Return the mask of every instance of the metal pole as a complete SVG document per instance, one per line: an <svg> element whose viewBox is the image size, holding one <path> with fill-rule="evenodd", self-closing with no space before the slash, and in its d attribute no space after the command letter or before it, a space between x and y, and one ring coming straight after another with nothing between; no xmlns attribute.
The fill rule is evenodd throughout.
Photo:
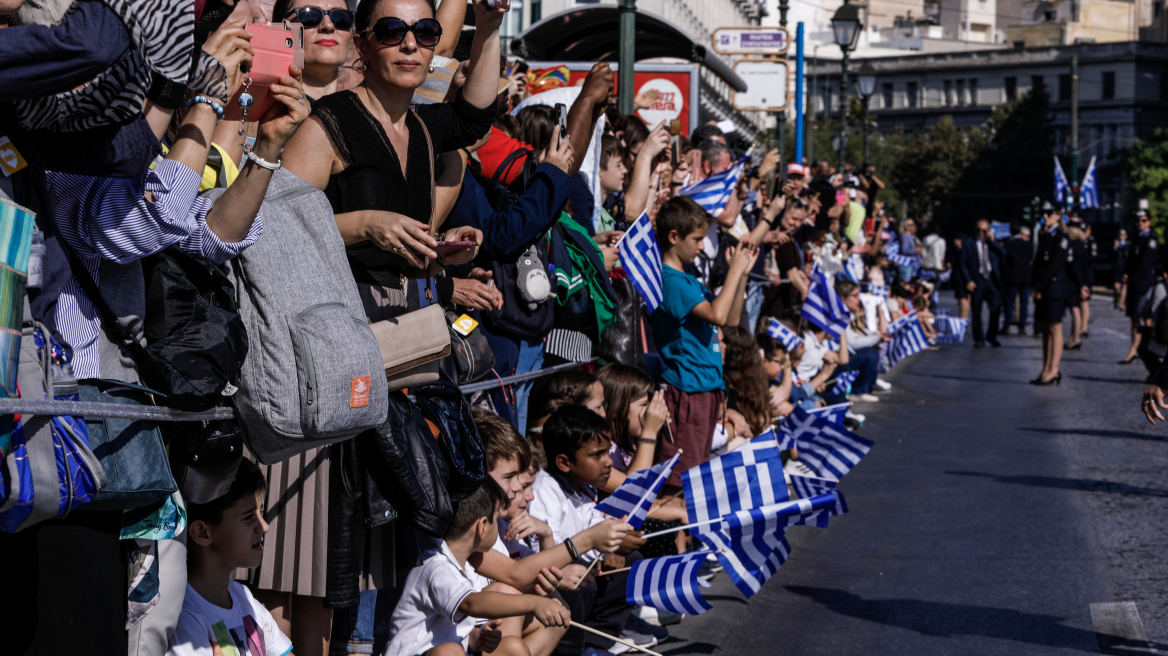
<svg viewBox="0 0 1168 656"><path fill-rule="evenodd" d="M633 114L635 92L634 88L635 54L636 0L620 0L620 39L618 81L618 90L619 110L622 114L629 115Z"/></svg>
<svg viewBox="0 0 1168 656"><path fill-rule="evenodd" d="M803 163L805 120L804 89L804 23L798 22L796 30L796 64L795 87L796 123L795 146L792 161L799 163Z"/></svg>
<svg viewBox="0 0 1168 656"><path fill-rule="evenodd" d="M821 44L813 47L813 72L812 89L808 96L811 103L810 113L812 126L811 153L811 161L818 164L818 111L815 104L819 92L818 81L818 61L817 52ZM825 104L824 114L826 115L827 109Z"/></svg>
<svg viewBox="0 0 1168 656"><path fill-rule="evenodd" d="M777 128L778 149L780 158L780 167L786 159L785 154L786 108L776 116L778 121ZM788 0L779 0L780 26L786 29L787 25L787 15L789 7ZM785 170L780 169L777 176L781 179L785 179Z"/></svg>
<svg viewBox="0 0 1168 656"><path fill-rule="evenodd" d="M1079 87L1078 54L1072 54L1071 63L1071 178L1070 182L1073 198L1072 203L1073 211L1077 213L1080 207L1079 180L1079 113L1078 109Z"/></svg>
<svg viewBox="0 0 1168 656"><path fill-rule="evenodd" d="M842 176L844 172L845 160L845 139L848 90L848 73L849 51L846 47L841 47L842 54L840 86L839 131L838 158L839 165L838 172Z"/></svg>

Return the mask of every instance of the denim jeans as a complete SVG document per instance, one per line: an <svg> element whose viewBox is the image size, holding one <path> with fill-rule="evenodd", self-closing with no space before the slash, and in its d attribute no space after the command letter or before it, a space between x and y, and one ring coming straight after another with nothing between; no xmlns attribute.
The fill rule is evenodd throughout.
<svg viewBox="0 0 1168 656"><path fill-rule="evenodd" d="M904 282L912 280L914 272L915 266L911 264L907 265L897 265L898 279Z"/></svg>
<svg viewBox="0 0 1168 656"><path fill-rule="evenodd" d="M747 318L747 327L753 335L756 332L761 313L764 297L764 293L765 287L762 281L747 281L744 308Z"/></svg>
<svg viewBox="0 0 1168 656"><path fill-rule="evenodd" d="M536 342L530 342L526 340L519 340L519 355L514 374L517 375L536 371L542 368L544 360L544 345L542 341ZM531 380L516 385L514 394L516 409L516 427L521 435L525 433L528 410L528 403L531 391L535 381Z"/></svg>

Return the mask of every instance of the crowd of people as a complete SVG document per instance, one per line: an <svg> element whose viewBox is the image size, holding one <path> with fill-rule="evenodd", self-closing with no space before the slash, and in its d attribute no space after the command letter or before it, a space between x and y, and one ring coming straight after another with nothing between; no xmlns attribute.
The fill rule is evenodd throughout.
<svg viewBox="0 0 1168 656"><path fill-rule="evenodd" d="M1090 313L1064 281L1089 294L1088 274L1066 264L1089 229L1071 224L1069 246L1052 205L1034 259L1027 245L998 247L985 225L946 257L944 240L887 216L875 168L784 163L707 123L684 135L615 110L613 71L597 63L580 85L532 95L522 71L499 51L507 0L475 0L470 31L466 3L393 0L278 0L270 11L246 1L199 0L180 31L142 19L168 2L72 0L21 8L21 0L0 0L5 75L0 80L0 133L13 158L0 181L0 197L33 215L24 347L36 352L47 398L186 410L231 409L239 420L170 422L155 414L84 418L93 454L108 474L129 443L140 447L134 466L96 487L91 500L5 499L0 514L28 510L0 540L25 566L12 568L7 584L30 594L3 623L15 653L222 654L322 656L329 653L577 655L615 653L655 645L681 616L627 601L628 568L641 559L701 549L684 531L645 539L651 532L688 523L681 473L766 434L794 412L846 406L845 424L857 431L867 419L856 408L881 401L896 326L911 321L932 344L954 335L935 302L938 284L950 279L973 319L975 345L998 345L999 322L1025 329L1029 287L1050 357L1039 383L1057 382L1064 305L1078 316L1068 349L1080 345ZM676 455L677 461L641 530L594 507L628 478ZM650 310L626 264L622 238L646 215L660 260L660 298ZM303 66L269 56L283 41L253 27L268 22L303 38ZM1147 239L1132 247L1128 299L1142 295ZM786 475L818 475L790 447L782 453ZM22 398L45 399L33 380L21 360ZM692 191L710 180L726 188L713 205ZM457 387L498 377L505 383L464 395ZM1021 303L1020 317L998 316L1004 298ZM814 308L838 302L837 328ZM19 443L10 425L3 453ZM702 573L720 570L711 554Z"/></svg>

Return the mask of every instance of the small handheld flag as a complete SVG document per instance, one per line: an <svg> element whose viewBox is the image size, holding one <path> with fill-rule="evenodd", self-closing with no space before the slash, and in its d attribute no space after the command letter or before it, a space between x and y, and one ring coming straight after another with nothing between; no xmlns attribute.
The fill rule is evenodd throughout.
<svg viewBox="0 0 1168 656"><path fill-rule="evenodd" d="M794 437L799 454L799 460L820 477L839 480L853 468L871 449L874 443L861 437L850 431L823 418L812 415L797 406L792 413L784 420L784 424Z"/></svg>
<svg viewBox="0 0 1168 656"><path fill-rule="evenodd" d="M710 176L697 183L681 188L677 193L683 196L689 196L709 213L714 216L718 215L724 207L737 186L745 170L748 157L744 157L724 172Z"/></svg>
<svg viewBox="0 0 1168 656"><path fill-rule="evenodd" d="M709 522L735 511L771 504L789 499L783 471L779 445L773 432L769 431L738 448L682 473L689 523ZM696 527L690 532L698 536L708 529Z"/></svg>
<svg viewBox="0 0 1168 656"><path fill-rule="evenodd" d="M647 606L670 612L696 616L712 608L702 597L700 587L708 587L709 583L698 577L701 564L708 557L708 552L701 551L637 561L632 565L626 588L626 600L630 605Z"/></svg>
<svg viewBox="0 0 1168 656"><path fill-rule="evenodd" d="M890 345L888 353L890 366L894 366L899 361L923 350L928 347L928 339L924 332L923 328L915 311L912 311L890 323L888 330L893 339Z"/></svg>
<svg viewBox="0 0 1168 656"><path fill-rule="evenodd" d="M840 426L844 426L844 420L851 403L846 402L820 408L816 408L808 411L809 414L820 417L833 423Z"/></svg>
<svg viewBox="0 0 1168 656"><path fill-rule="evenodd" d="M633 473L607 498L595 506L595 510L616 518L627 516L626 521L636 530L640 530L651 506L680 457L680 452L673 457L650 468Z"/></svg>
<svg viewBox="0 0 1168 656"><path fill-rule="evenodd" d="M817 269L813 274L811 284L806 298L802 306L801 315L813 324L826 331L831 338L838 340L847 327L850 317L850 312L836 292L827 275L822 271Z"/></svg>
<svg viewBox="0 0 1168 656"><path fill-rule="evenodd" d="M864 290L868 293L882 298L886 300L889 295L889 289L887 286L872 284L867 284L864 286Z"/></svg>
<svg viewBox="0 0 1168 656"><path fill-rule="evenodd" d="M661 304L663 298L662 267L661 254L652 224L645 211L629 228L617 245L623 266L630 280L647 305L651 313Z"/></svg>
<svg viewBox="0 0 1168 656"><path fill-rule="evenodd" d="M858 376L859 370L852 370L841 373L836 377L836 381L831 393L838 396L843 396L851 393L851 388Z"/></svg>
<svg viewBox="0 0 1168 656"><path fill-rule="evenodd" d="M788 353L793 353L803 344L803 340L793 331L777 319L772 318L767 327L766 334L782 343Z"/></svg>

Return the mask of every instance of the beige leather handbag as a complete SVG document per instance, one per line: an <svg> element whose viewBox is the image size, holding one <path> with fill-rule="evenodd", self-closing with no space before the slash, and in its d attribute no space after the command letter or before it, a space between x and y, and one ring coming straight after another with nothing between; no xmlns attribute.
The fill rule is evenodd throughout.
<svg viewBox="0 0 1168 656"><path fill-rule="evenodd" d="M391 319L375 322L370 326L378 344L390 390L394 391L437 382L439 378L438 360L451 354L450 330L443 308L435 303L433 298L429 298L431 304L418 310ZM433 165L434 159L433 145L424 122L415 114L425 135L430 155L431 169L431 206L430 229L431 235L436 233L434 209L435 202ZM407 291L408 279L402 275L402 293ZM427 285L427 298L432 293Z"/></svg>

